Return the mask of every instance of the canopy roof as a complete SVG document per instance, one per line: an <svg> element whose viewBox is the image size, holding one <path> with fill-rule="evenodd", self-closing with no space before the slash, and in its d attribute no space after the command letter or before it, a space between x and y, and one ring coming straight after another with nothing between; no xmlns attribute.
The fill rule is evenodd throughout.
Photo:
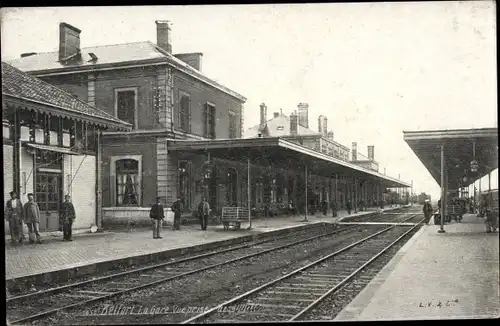
<svg viewBox="0 0 500 326"><path fill-rule="evenodd" d="M278 137L267 137L266 138L232 139L200 140L168 140L167 149L171 151L189 152L199 154L209 154L212 156L238 161L246 162L247 158L250 158L252 164L256 164L266 166L272 165L278 168L289 168L300 169L307 165L309 172L327 177L335 177L335 174L346 177L356 176L361 181L365 180L380 181L384 187L411 187L408 183L387 176L372 170L367 169L348 162L343 161L313 150L282 139Z"/></svg>
<svg viewBox="0 0 500 326"><path fill-rule="evenodd" d="M444 144L444 150L445 170L448 176L448 185L449 189L457 189L461 186L468 186L494 170L498 167L498 141L497 128L483 128L479 129L442 130L422 131L403 131L404 139L430 173L437 183L441 186L441 144ZM471 172L470 163L474 160L478 161L478 171L475 173Z"/></svg>

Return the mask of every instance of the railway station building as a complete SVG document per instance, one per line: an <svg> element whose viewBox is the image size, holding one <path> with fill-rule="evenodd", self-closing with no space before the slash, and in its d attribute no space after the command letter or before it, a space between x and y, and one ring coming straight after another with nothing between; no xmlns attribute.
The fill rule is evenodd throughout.
<svg viewBox="0 0 500 326"><path fill-rule="evenodd" d="M301 211L309 205L313 207L324 199L329 203L335 199L341 208L347 200L376 205L387 187L410 187L405 183L379 173L375 160L357 156L351 159L349 148L333 141L333 133L326 131L327 122L321 122L321 132L313 132L302 124L307 120L307 104L299 104L299 113L291 116L283 126L285 133L277 134L265 115L256 135L250 128L246 136L243 129L245 97L204 75L202 71L202 53L173 54L169 23L156 20L157 44L148 41L104 46L80 47L81 30L66 23L60 23L59 51L48 53L27 53L9 63L15 67L73 94L78 99L101 109L108 114L131 125L131 130L104 131L100 140L102 150L101 166L102 200L102 225L141 222L149 223L149 207L159 195L168 207L177 197L183 201L185 218L191 217L202 196L206 196L214 211L218 214L223 206L251 206L257 215L265 210L277 213L291 201Z"/></svg>
<svg viewBox="0 0 500 326"><path fill-rule="evenodd" d="M76 98L60 89L27 74L2 61L3 174L4 178L4 201L10 200L10 192L15 190L23 203L27 203L27 193L33 193L41 212L40 231L50 231L59 229L59 207L65 194L72 194L77 216L75 228L88 228L92 225L97 225L100 208L100 193L101 189L100 176L100 138L103 130L130 130L130 125ZM6 233L10 229L6 226Z"/></svg>
<svg viewBox="0 0 500 326"><path fill-rule="evenodd" d="M403 131L404 139L432 176L441 187L441 205L440 209L446 216L450 199L457 196L472 197L478 195L474 190L470 191L469 188L484 177L488 175L489 182L488 187L491 191L491 172L498 168L498 128L481 128L476 129L435 130L423 131ZM498 198L496 198L496 207L492 207L498 219ZM479 198L473 198L478 203ZM440 232L444 231L442 224Z"/></svg>

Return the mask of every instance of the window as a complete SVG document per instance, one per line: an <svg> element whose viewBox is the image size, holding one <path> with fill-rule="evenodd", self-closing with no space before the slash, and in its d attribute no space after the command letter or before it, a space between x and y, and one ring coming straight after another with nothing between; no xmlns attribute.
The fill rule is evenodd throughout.
<svg viewBox="0 0 500 326"><path fill-rule="evenodd" d="M119 119L129 123L134 127L132 128L137 128L136 114L137 112L136 108L137 102L137 88L127 88L125 89L115 89L115 116Z"/></svg>
<svg viewBox="0 0 500 326"><path fill-rule="evenodd" d="M229 112L229 137L230 139L237 138L237 117L235 113L233 112Z"/></svg>
<svg viewBox="0 0 500 326"><path fill-rule="evenodd" d="M116 202L118 206L132 206L139 205L140 201L139 194L140 185L139 184L139 170L138 161L133 159L124 159L116 161Z"/></svg>
<svg viewBox="0 0 500 326"><path fill-rule="evenodd" d="M184 208L186 210L190 209L191 205L191 189L190 166L191 166L189 161L179 161L178 168L178 178L179 182L178 186L178 196L181 200Z"/></svg>
<svg viewBox="0 0 500 326"><path fill-rule="evenodd" d="M226 189L226 203L231 206L237 206L238 202L237 201L237 191L238 189L237 174L236 170L234 168L230 168L227 170Z"/></svg>
<svg viewBox="0 0 500 326"><path fill-rule="evenodd" d="M207 138L211 139L215 139L216 135L215 136L216 114L216 109L214 105L206 103L204 113L204 137Z"/></svg>
<svg viewBox="0 0 500 326"><path fill-rule="evenodd" d="M41 212L59 211L60 193L60 189L62 184L61 179L61 174L51 173L37 173L36 175L35 196L35 200L38 204Z"/></svg>
<svg viewBox="0 0 500 326"><path fill-rule="evenodd" d="M190 98L189 94L182 92L180 92L179 97L180 97L179 104L177 122L177 127L181 130L187 132L191 132L190 103Z"/></svg>

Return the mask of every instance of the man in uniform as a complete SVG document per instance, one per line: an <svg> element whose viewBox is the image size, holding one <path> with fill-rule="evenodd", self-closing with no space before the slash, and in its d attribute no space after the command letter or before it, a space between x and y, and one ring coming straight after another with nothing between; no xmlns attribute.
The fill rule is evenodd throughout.
<svg viewBox="0 0 500 326"><path fill-rule="evenodd" d="M23 230L23 220L24 214L22 202L18 199L15 190L10 192L11 199L8 200L6 204L5 217L9 223L9 227L11 236L11 240L14 245L22 243L24 237Z"/></svg>
<svg viewBox="0 0 500 326"><path fill-rule="evenodd" d="M35 235L37 243L41 243L39 232L40 214L40 210L38 204L34 201L34 197L32 193L28 193L28 202L24 206L25 221L28 227L29 233L29 243L35 243Z"/></svg>
<svg viewBox="0 0 500 326"><path fill-rule="evenodd" d="M428 224L432 214L433 210L432 206L429 200L427 199L426 199L423 206L424 220L425 223Z"/></svg>
<svg viewBox="0 0 500 326"><path fill-rule="evenodd" d="M156 201L155 202L152 206L150 212L150 217L153 221L153 238L156 239L162 239L160 232L162 228L162 224L164 217L164 210L163 206L160 201L162 197L156 197Z"/></svg>
<svg viewBox="0 0 500 326"><path fill-rule="evenodd" d="M65 195L65 200L62 204L60 210L60 219L59 221L62 226L63 234L63 240L68 241L72 241L72 226L73 222L76 217L74 206L70 200L71 197L69 195Z"/></svg>
<svg viewBox="0 0 500 326"><path fill-rule="evenodd" d="M173 230L180 230L180 226L181 214L183 209L181 199L179 198L172 204L171 208L174 213L174 217Z"/></svg>

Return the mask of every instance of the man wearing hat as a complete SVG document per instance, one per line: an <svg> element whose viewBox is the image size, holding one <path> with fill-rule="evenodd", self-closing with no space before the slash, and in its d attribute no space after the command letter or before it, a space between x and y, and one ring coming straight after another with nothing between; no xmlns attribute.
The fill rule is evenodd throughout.
<svg viewBox="0 0 500 326"><path fill-rule="evenodd" d="M11 236L11 240L14 245L17 243L21 244L23 240L24 236L23 231L23 220L24 214L22 202L17 198L17 194L15 191L11 191L10 193L11 199L7 200L6 206L5 217L9 223L9 227Z"/></svg>
<svg viewBox="0 0 500 326"><path fill-rule="evenodd" d="M60 217L59 222L62 227L63 235L63 240L68 241L72 241L72 225L74 220L76 216L74 206L70 200L70 194L65 195L65 200L62 204L60 210Z"/></svg>
<svg viewBox="0 0 500 326"><path fill-rule="evenodd" d="M156 239L162 239L161 235L160 237L160 232L162 228L162 224L164 217L164 210L163 206L160 201L162 197L156 197L155 203L152 206L150 212L150 218L152 219L153 223L153 238Z"/></svg>
<svg viewBox="0 0 500 326"><path fill-rule="evenodd" d="M429 200L427 199L426 199L423 206L424 220L425 223L428 224L432 214L433 210L432 206Z"/></svg>
<svg viewBox="0 0 500 326"><path fill-rule="evenodd" d="M34 201L34 197L32 193L28 193L28 202L24 206L24 211L25 217L24 219L28 227L29 233L29 243L34 243L35 235L37 243L41 243L39 232L40 214L40 210L38 204Z"/></svg>
<svg viewBox="0 0 500 326"><path fill-rule="evenodd" d="M176 198L178 199L172 204L171 209L174 213L174 217L173 230L180 230L181 215L183 210L183 207L182 202L180 198Z"/></svg>

